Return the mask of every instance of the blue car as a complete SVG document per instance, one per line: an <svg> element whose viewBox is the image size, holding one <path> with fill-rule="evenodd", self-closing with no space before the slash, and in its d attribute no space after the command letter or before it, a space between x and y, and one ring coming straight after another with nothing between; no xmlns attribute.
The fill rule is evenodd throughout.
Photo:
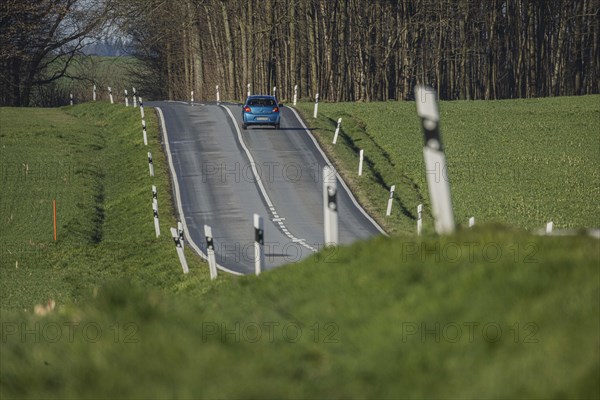
<svg viewBox="0 0 600 400"><path fill-rule="evenodd" d="M265 95L254 95L247 98L242 110L242 128L246 130L249 125L270 125L278 129L280 128L280 108L282 105L277 103L277 97Z"/></svg>

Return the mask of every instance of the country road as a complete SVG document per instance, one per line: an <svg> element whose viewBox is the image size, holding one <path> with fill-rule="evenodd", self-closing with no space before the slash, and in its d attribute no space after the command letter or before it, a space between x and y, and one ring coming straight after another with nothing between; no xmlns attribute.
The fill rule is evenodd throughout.
<svg viewBox="0 0 600 400"><path fill-rule="evenodd" d="M166 147L169 152L174 176L178 209L185 217L186 238L198 250L206 254L204 223L212 226L217 262L221 269L243 274L254 273L254 234L252 219L254 212L265 218L265 269L298 261L313 254L323 247L323 208L321 170L329 163L293 109L282 107L281 130L270 127L252 127L247 130L241 130L241 107L234 104L208 104L176 102L147 102L147 106L158 108L164 119ZM338 178L339 240L342 245L383 233L381 229L358 205Z"/></svg>

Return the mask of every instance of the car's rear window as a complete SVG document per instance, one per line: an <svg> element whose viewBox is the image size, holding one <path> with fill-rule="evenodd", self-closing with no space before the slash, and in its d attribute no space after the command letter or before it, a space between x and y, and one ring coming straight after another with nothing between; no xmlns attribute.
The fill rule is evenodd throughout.
<svg viewBox="0 0 600 400"><path fill-rule="evenodd" d="M248 105L251 106L274 106L275 104L274 100L269 98L257 98L255 99L251 99L248 101Z"/></svg>

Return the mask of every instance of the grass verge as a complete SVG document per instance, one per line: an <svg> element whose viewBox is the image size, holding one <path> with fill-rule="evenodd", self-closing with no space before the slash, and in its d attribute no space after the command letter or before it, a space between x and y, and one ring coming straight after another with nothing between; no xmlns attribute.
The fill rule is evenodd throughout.
<svg viewBox="0 0 600 400"><path fill-rule="evenodd" d="M554 221L555 228L595 228L600 226L600 209L594 205L600 194L600 147L590 144L599 142L600 96L582 96L521 100L440 102L441 127L448 163L448 170L427 171L438 179L450 179L456 222L466 225L469 217L474 216L477 222L497 222L530 229L543 227L547 221ZM416 207L422 202L425 206L425 228L433 229L422 151L422 130L413 102L388 102L384 103L320 103L318 119L312 119L313 103L299 103L298 108L322 145L335 161L338 168L366 208L391 233L415 231ZM390 185L396 185L395 200L392 217L385 217ZM365 149L365 164L363 176L357 177L359 149ZM337 120L341 117L343 121L337 146L331 144Z"/></svg>
<svg viewBox="0 0 600 400"><path fill-rule="evenodd" d="M2 201L0 207L0 241L2 248L0 274L0 304L3 309L32 309L33 305L53 299L59 304L80 302L92 295L96 289L109 281L125 277L149 287L155 287L175 292L205 290L208 277L203 264L186 249L192 274L183 277L169 230L176 222L171 201L168 171L158 135L157 118L150 109L146 113L150 146L143 146L139 109L98 102L56 109L0 109L2 162ZM161 236L155 239L152 209L151 185L157 185ZM57 201L58 241L53 241L52 200ZM147 151L154 155L155 177L149 177Z"/></svg>

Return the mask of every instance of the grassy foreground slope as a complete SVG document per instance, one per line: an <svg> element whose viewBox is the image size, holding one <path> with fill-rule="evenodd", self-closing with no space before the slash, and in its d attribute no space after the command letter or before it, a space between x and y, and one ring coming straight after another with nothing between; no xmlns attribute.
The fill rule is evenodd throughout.
<svg viewBox="0 0 600 400"><path fill-rule="evenodd" d="M119 397L156 398L305 398L309 397L380 398L552 398L599 397L600 309L600 241L587 237L542 237L488 224L447 237L398 235L322 252L307 260L253 277L232 278L221 275L216 283L209 282L205 265L188 253L191 271L187 277L181 273L170 237L153 238L150 185L158 185L163 232L173 225L165 160L156 139L156 119L146 110L157 177L147 177L146 147L142 145L138 110L100 103L50 110L0 109L0 145L3 168L0 211L2 254L0 269L0 398L80 398ZM59 241L52 243L51 198L59 203ZM55 299L57 309L45 316L31 313L33 304Z"/></svg>
<svg viewBox="0 0 600 400"><path fill-rule="evenodd" d="M591 96L492 101L457 101L440 103L441 129L448 162L448 171L431 171L437 178L450 180L456 221L465 225L471 215L479 222L498 222L528 229L543 227L548 221L553 221L556 228L600 227L600 210L597 206L600 188L600 96ZM423 145L422 130L414 102L390 102L386 103L320 103L318 120L312 119L313 103L299 103L298 107L322 144L338 161L338 166L360 197L362 202L384 225L390 232L415 232L416 206L421 202L426 206L425 225L432 226L422 149ZM384 217L391 184L396 186L395 206L392 217ZM358 151L365 149L365 172L361 178L357 178ZM336 146L331 145L336 123L342 117L342 130Z"/></svg>
<svg viewBox="0 0 600 400"><path fill-rule="evenodd" d="M588 237L534 237L518 232L475 229L443 239L427 238L421 241L382 237L310 259L296 266L283 267L258 277L237 278L202 296L171 296L130 283L102 288L95 299L86 305L61 307L58 312L44 318L21 312L3 313L2 365L0 383L2 398L13 396L75 398L112 396L146 398L526 398L598 398L599 361L599 241Z"/></svg>

